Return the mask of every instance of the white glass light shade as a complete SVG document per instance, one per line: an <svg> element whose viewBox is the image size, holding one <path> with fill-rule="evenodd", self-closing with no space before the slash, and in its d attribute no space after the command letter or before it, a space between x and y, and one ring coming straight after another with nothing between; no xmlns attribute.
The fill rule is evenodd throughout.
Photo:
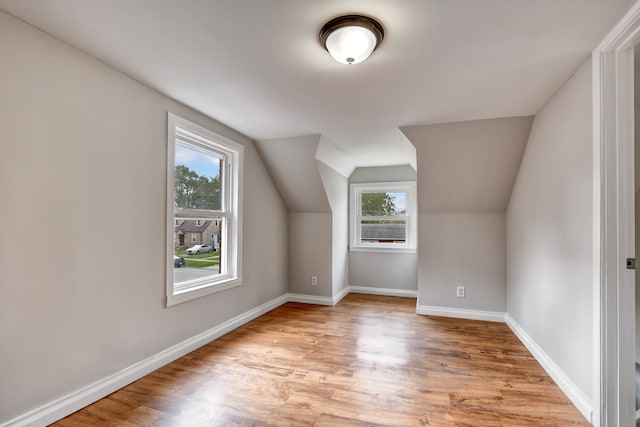
<svg viewBox="0 0 640 427"><path fill-rule="evenodd" d="M347 26L334 30L327 38L325 44L327 49L333 58L344 64L356 64L365 60L372 53L376 46L377 41L376 36L371 30L361 26Z"/></svg>

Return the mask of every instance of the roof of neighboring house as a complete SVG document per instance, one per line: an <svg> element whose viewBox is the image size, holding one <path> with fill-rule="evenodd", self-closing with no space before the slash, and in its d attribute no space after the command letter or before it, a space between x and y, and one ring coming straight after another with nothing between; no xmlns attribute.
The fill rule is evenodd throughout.
<svg viewBox="0 0 640 427"><path fill-rule="evenodd" d="M397 241L399 240L403 241L407 238L405 236L406 228L405 224L362 224L361 229L361 240L393 240Z"/></svg>
<svg viewBox="0 0 640 427"><path fill-rule="evenodd" d="M213 221L202 221L200 226L196 226L197 222L196 220L183 220L180 224L174 227L175 232L182 231L183 233L190 232L197 232L201 233L205 231L211 223Z"/></svg>

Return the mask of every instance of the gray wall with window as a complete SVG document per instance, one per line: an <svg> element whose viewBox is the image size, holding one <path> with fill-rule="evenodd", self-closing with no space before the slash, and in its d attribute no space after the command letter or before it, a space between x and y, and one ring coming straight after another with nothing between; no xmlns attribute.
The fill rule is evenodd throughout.
<svg viewBox="0 0 640 427"><path fill-rule="evenodd" d="M0 11L0 41L0 56L4 58L0 83L0 113L3 135L0 189L5 227L0 248L0 366L0 423L94 383L273 299L287 293L287 210L252 142L232 130L180 104L54 38ZM167 110L245 145L242 286L168 308L164 306L166 265L167 135ZM16 249L14 242L26 241L38 242L38 251L34 257ZM122 236L144 236L143 241L124 241ZM43 240L40 230L48 229L48 236Z"/></svg>
<svg viewBox="0 0 640 427"><path fill-rule="evenodd" d="M418 287L418 257L417 253L373 252L359 252L349 251L349 272L350 286L417 291ZM417 178L416 172L410 165L398 165L400 166L367 167L355 169L349 179L349 184L366 183L415 182Z"/></svg>

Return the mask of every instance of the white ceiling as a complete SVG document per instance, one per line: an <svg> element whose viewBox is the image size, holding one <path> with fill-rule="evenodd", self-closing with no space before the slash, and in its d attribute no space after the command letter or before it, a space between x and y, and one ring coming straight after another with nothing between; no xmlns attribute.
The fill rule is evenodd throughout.
<svg viewBox="0 0 640 427"><path fill-rule="evenodd" d="M320 134L353 159L354 166L411 163L415 155L397 131L398 127L499 117L534 115L584 61L595 46L631 4L632 0L277 0L28 0L0 0L0 8L75 46L152 87L220 121L256 140ZM337 63L318 45L318 31L327 20L340 14L353 12L371 15L382 21L386 34L382 45L367 61L350 67Z"/></svg>

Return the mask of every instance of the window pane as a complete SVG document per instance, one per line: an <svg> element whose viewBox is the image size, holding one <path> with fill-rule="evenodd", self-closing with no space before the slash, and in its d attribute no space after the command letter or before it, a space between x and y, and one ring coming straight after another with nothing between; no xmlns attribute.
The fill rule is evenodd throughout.
<svg viewBox="0 0 640 427"><path fill-rule="evenodd" d="M220 173L223 160L223 156L203 149L193 144L177 140L175 146L175 207L189 209L222 210L221 199Z"/></svg>
<svg viewBox="0 0 640 427"><path fill-rule="evenodd" d="M183 283L220 274L220 257L223 220L219 218L212 220L202 220L175 218L176 225L174 229L174 283L177 288Z"/></svg>
<svg viewBox="0 0 640 427"><path fill-rule="evenodd" d="M389 216L406 215L406 192L363 192L361 195L361 216Z"/></svg>
<svg viewBox="0 0 640 427"><path fill-rule="evenodd" d="M176 140L175 151L175 198L174 273L174 286L177 288L194 280L203 279L220 274L220 238L222 227L222 220L219 216L222 209L221 194L221 172L223 156L215 152L181 140Z"/></svg>
<svg viewBox="0 0 640 427"><path fill-rule="evenodd" d="M361 228L360 243L397 243L402 244L406 242L406 220L361 220Z"/></svg>

